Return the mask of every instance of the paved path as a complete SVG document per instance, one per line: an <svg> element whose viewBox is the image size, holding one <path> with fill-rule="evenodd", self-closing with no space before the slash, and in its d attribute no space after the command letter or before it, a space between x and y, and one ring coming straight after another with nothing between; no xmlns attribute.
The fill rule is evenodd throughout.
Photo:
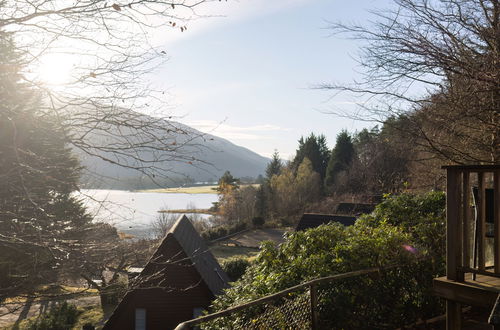
<svg viewBox="0 0 500 330"><path fill-rule="evenodd" d="M0 306L0 329L7 329L7 326L44 312L61 300L48 300L33 302L28 301L26 304L12 304ZM88 296L76 298L66 300L68 303L73 304L79 307L99 305L100 301L99 296Z"/></svg>

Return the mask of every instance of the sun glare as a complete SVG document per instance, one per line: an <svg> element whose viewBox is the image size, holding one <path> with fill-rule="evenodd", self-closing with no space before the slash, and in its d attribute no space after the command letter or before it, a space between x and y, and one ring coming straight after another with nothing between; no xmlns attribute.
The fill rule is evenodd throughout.
<svg viewBox="0 0 500 330"><path fill-rule="evenodd" d="M74 67L73 61L70 55L64 54L48 54L40 59L38 67L36 71L37 77L40 80L44 83L51 86L60 86L70 81L71 76L71 72Z"/></svg>

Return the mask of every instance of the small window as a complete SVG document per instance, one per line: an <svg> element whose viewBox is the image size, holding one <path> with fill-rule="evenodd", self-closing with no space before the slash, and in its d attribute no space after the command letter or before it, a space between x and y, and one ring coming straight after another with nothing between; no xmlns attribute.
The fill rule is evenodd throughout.
<svg viewBox="0 0 500 330"><path fill-rule="evenodd" d="M135 330L146 330L146 309L142 308L136 308L135 311Z"/></svg>

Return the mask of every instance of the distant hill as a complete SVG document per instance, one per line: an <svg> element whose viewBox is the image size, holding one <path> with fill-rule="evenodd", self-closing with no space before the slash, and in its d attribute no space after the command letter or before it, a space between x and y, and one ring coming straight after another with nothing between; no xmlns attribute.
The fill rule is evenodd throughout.
<svg viewBox="0 0 500 330"><path fill-rule="evenodd" d="M142 189L158 187L158 183L164 187L171 187L200 182L216 182L227 169L236 177L250 177L255 178L264 173L269 159L258 154L246 148L236 145L225 139L201 132L184 124L165 120L155 120L155 127L163 124L170 129L164 141L179 146L177 150L164 152L156 150L154 152L138 149L128 150L126 155L116 156L116 161L131 167L136 167L140 165L133 155L137 155L142 159L161 159L160 162L147 164L157 167L156 173L164 173L154 177L156 183L143 174L134 169L120 166L95 156L91 156L79 150L74 150L85 169L82 176L81 185L85 188L118 189ZM90 134L86 133L84 137L94 145L107 146L127 146L134 132L124 133L121 127L119 135L103 130ZM140 114L141 119L150 119L151 117ZM93 152L99 154L101 151Z"/></svg>

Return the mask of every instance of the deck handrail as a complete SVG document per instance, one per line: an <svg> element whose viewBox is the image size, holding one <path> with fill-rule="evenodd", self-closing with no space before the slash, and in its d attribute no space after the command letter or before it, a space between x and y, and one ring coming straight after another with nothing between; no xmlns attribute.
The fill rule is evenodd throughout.
<svg viewBox="0 0 500 330"><path fill-rule="evenodd" d="M448 165L441 167L447 171L446 198L447 247L446 258L448 279L458 281L464 281L465 273L480 274L500 274L500 165L490 164L486 165ZM492 189L495 197L494 204L493 271L486 271L486 189ZM472 224L471 205L471 196L473 184L477 185L478 195L476 210L477 214L476 221ZM474 234L472 248L475 253L471 254L471 223L474 227ZM473 265L471 268L471 256Z"/></svg>
<svg viewBox="0 0 500 330"><path fill-rule="evenodd" d="M391 265L383 267L378 267L348 272L314 279L291 287L270 295L221 311L210 314L180 323L174 330L183 330L190 329L191 326L218 318L223 317L242 310L252 306L259 305L276 299L284 296L291 292L300 290L309 287L311 295L311 304L312 326L313 330L317 328L318 317L316 307L317 302L315 298L317 285L322 283L340 280L357 276L371 274L398 267L398 265Z"/></svg>

